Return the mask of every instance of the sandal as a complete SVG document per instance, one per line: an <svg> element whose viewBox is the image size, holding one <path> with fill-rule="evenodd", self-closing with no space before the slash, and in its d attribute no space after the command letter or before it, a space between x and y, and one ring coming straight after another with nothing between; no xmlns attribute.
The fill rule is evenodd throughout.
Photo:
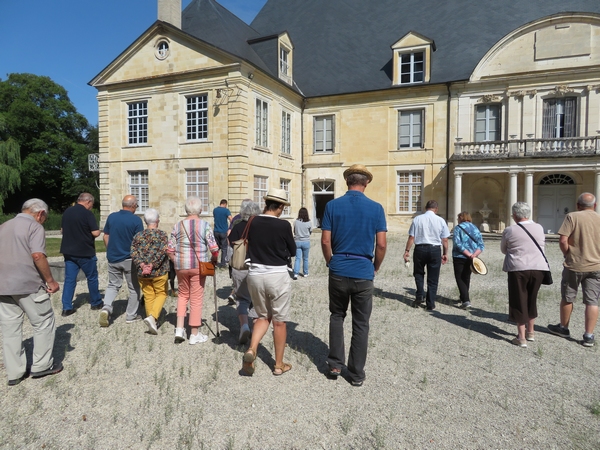
<svg viewBox="0 0 600 450"><path fill-rule="evenodd" d="M336 378L341 375L341 369L339 368L330 368L327 373L329 377L334 378Z"/></svg>
<svg viewBox="0 0 600 450"><path fill-rule="evenodd" d="M273 371L273 375L278 376L279 376L291 370L292 369L292 365L287 363L284 363L280 366L275 366Z"/></svg>
<svg viewBox="0 0 600 450"><path fill-rule="evenodd" d="M252 376L255 370L254 362L256 358L256 353L253 349L249 348L243 355L243 362L242 371L247 375Z"/></svg>

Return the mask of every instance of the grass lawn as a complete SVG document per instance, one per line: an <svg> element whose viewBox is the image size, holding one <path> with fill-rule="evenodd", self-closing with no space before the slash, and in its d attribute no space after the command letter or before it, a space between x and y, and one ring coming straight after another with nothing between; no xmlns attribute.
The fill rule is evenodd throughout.
<svg viewBox="0 0 600 450"><path fill-rule="evenodd" d="M47 257L52 257L61 256L60 249L61 239L55 238L46 238L46 253ZM107 252L103 241L96 240L95 243L96 252L98 253L103 252Z"/></svg>

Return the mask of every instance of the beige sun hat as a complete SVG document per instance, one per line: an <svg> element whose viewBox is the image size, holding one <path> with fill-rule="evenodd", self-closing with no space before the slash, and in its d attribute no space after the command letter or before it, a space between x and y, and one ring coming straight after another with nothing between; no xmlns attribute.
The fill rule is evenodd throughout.
<svg viewBox="0 0 600 450"><path fill-rule="evenodd" d="M280 203L286 206L290 206L290 202L287 199L287 194L285 190L281 189L274 188L270 188L267 193L263 198L266 202L268 200Z"/></svg>
<svg viewBox="0 0 600 450"><path fill-rule="evenodd" d="M487 274L488 270L484 262L480 259L476 257L475 256L472 260L471 269L472 272L476 274L485 275Z"/></svg>
<svg viewBox="0 0 600 450"><path fill-rule="evenodd" d="M373 176L371 172L363 165L359 164L354 164L344 171L343 175L346 180L350 175L355 174L359 174L363 175L367 177L369 181L369 183L373 180Z"/></svg>

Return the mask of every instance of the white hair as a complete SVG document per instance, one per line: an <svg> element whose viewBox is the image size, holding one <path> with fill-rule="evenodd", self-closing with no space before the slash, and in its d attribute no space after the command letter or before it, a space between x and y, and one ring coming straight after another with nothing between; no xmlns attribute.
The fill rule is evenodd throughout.
<svg viewBox="0 0 600 450"><path fill-rule="evenodd" d="M188 215L197 215L201 213L202 211L202 203L201 199L195 196L191 196L186 199L185 206L185 210Z"/></svg>
<svg viewBox="0 0 600 450"><path fill-rule="evenodd" d="M144 212L144 220L147 225L151 224L155 224L158 223L159 219L159 213L156 209L150 208Z"/></svg>
<svg viewBox="0 0 600 450"><path fill-rule="evenodd" d="M525 219L529 219L531 215L531 209L529 205L525 202L516 202L512 207L512 212L518 220Z"/></svg>
<svg viewBox="0 0 600 450"><path fill-rule="evenodd" d="M43 210L46 214L49 212L48 205L42 200L37 198L33 198L26 201L23 205L21 211L23 212L27 211L35 214Z"/></svg>

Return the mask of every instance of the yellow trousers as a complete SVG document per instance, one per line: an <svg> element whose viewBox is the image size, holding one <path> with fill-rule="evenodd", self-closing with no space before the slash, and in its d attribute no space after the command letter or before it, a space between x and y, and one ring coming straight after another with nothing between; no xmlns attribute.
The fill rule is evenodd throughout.
<svg viewBox="0 0 600 450"><path fill-rule="evenodd" d="M167 296L167 292L168 274L163 276L151 278L146 278L140 277L138 278L140 286L144 296L144 301L146 316L152 316L158 320Z"/></svg>

